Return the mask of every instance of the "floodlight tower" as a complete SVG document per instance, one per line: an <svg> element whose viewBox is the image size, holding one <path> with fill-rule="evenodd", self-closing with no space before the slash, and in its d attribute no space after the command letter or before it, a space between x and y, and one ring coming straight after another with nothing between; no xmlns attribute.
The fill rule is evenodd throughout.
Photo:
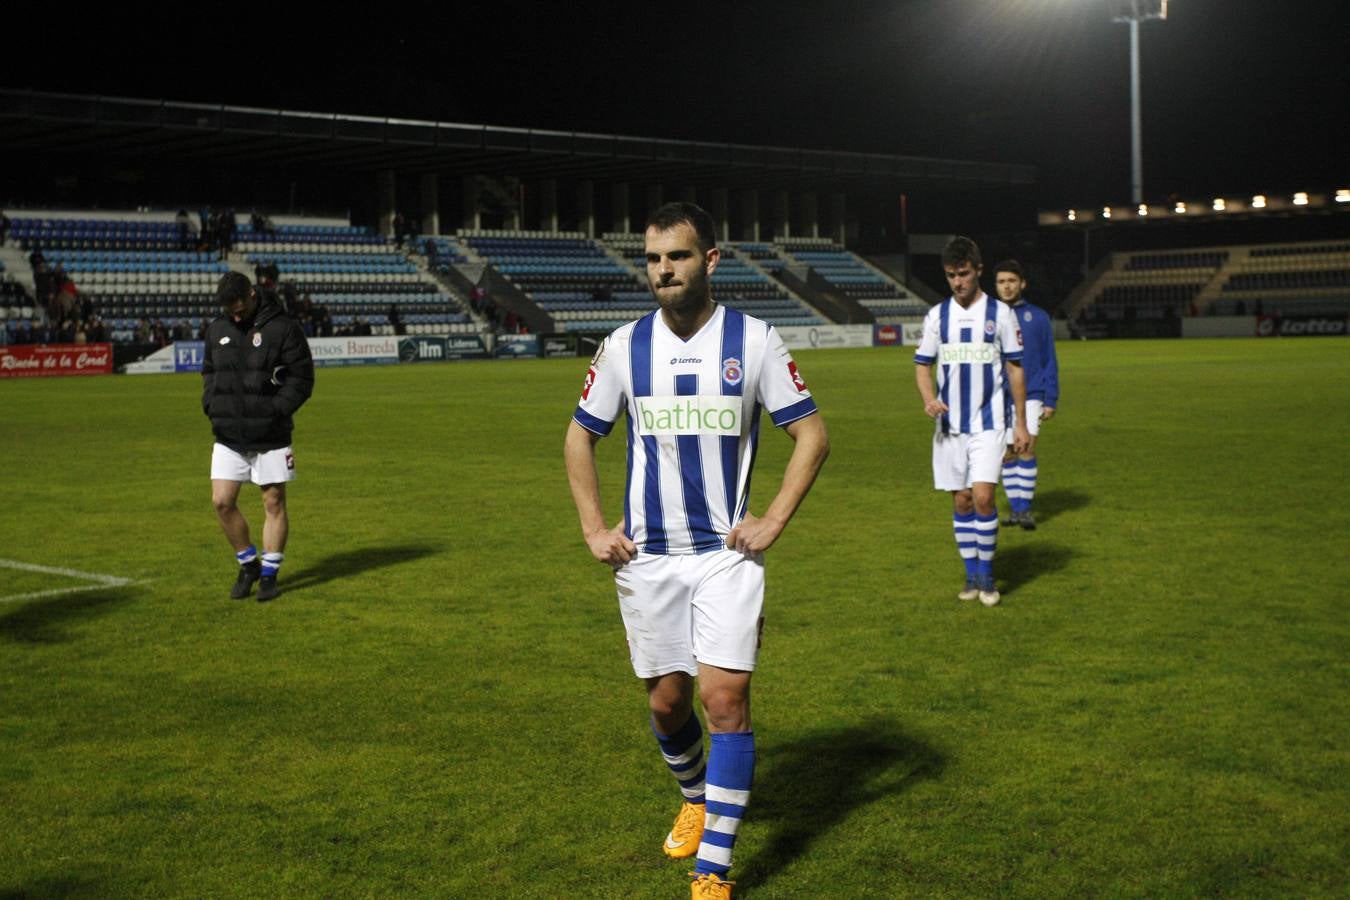
<svg viewBox="0 0 1350 900"><path fill-rule="evenodd" d="M1168 0L1108 0L1108 6L1113 22L1129 23L1130 33L1132 191L1132 202L1137 206L1142 202L1142 161L1139 27L1142 20L1166 20Z"/></svg>

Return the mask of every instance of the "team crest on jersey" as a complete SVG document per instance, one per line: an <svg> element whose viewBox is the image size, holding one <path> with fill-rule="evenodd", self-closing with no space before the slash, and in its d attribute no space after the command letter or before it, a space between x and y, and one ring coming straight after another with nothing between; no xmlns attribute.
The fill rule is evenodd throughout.
<svg viewBox="0 0 1350 900"><path fill-rule="evenodd" d="M1023 312L1024 321L1028 322L1028 323L1032 321L1032 314L1028 311Z"/></svg>
<svg viewBox="0 0 1350 900"><path fill-rule="evenodd" d="M743 368L740 360L734 357L728 357L723 362L723 379L726 384L733 386L740 384L743 378Z"/></svg>
<svg viewBox="0 0 1350 900"><path fill-rule="evenodd" d="M589 392L594 383L596 376L596 372L593 366L589 369L585 378L581 397L584 400L588 399Z"/></svg>
<svg viewBox="0 0 1350 900"><path fill-rule="evenodd" d="M995 323L992 321L986 321L984 330L985 330L986 335L993 335L995 332Z"/></svg>
<svg viewBox="0 0 1350 900"><path fill-rule="evenodd" d="M256 348L261 347L262 343L262 337L260 332L254 332L252 336L252 346Z"/></svg>
<svg viewBox="0 0 1350 900"><path fill-rule="evenodd" d="M787 364L788 369L796 389L800 392L805 392L807 389L804 379L798 371L795 361L789 360Z"/></svg>

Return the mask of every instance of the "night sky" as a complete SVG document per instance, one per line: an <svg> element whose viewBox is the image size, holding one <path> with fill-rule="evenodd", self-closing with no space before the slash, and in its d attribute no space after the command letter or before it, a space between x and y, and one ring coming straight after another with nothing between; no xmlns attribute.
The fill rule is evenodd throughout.
<svg viewBox="0 0 1350 900"><path fill-rule="evenodd" d="M1038 204L1044 208L1127 202L1130 193L1128 27L1109 22L1104 0L865 0L696 3L499 3L396 3L345 13L336 4L257 15L260 5L218 6L209 22L189 3L143 10L123 4L60 19L28 18L10 38L0 83L9 87L663 137L1033 164L1038 170ZM1342 0L1171 0L1168 20L1142 26L1145 199L1350 187L1350 4Z"/></svg>

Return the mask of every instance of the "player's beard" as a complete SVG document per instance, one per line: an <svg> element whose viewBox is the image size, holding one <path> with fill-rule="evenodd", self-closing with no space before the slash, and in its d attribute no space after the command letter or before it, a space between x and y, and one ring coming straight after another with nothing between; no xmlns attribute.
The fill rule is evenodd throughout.
<svg viewBox="0 0 1350 900"><path fill-rule="evenodd" d="M683 318L691 317L706 307L711 302L710 289L707 278L700 278L693 282L687 281L673 288L662 289L654 285L652 289L659 306L671 315Z"/></svg>

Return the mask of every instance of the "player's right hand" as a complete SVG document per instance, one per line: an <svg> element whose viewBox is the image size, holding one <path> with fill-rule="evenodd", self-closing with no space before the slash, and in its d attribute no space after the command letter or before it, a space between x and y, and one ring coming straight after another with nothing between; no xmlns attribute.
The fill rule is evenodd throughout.
<svg viewBox="0 0 1350 900"><path fill-rule="evenodd" d="M940 414L948 412L948 406L939 399L935 398L924 403L924 412L930 417L936 418Z"/></svg>
<svg viewBox="0 0 1350 900"><path fill-rule="evenodd" d="M621 521L611 529L599 529L584 536L593 555L597 560L617 569L628 563L636 554L636 546L624 533L625 523Z"/></svg>

